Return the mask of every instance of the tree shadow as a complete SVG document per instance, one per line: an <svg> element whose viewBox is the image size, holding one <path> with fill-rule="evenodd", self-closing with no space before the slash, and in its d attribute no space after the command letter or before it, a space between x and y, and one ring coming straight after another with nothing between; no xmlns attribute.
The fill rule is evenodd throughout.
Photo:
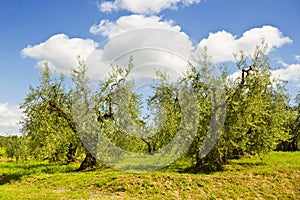
<svg viewBox="0 0 300 200"><path fill-rule="evenodd" d="M265 162L261 161L257 162L229 162L229 164L233 165L237 165L245 167L252 167L259 166L263 166L267 165Z"/></svg>
<svg viewBox="0 0 300 200"><path fill-rule="evenodd" d="M15 162L11 162L7 161L9 162L1 163L0 168L0 185L2 185L12 183L20 180L22 178L21 177L33 174L37 174L41 173L45 174L66 173L70 173L74 172L77 167L64 165L66 166L62 168L62 164L56 163L55 162L51 163L33 163L19 162L21 163ZM2 170L3 168L3 172L1 172Z"/></svg>
<svg viewBox="0 0 300 200"><path fill-rule="evenodd" d="M20 180L20 179L22 176L23 175L17 174L9 174L11 175L7 174L3 174L1 175L0 176L0 185L2 185L6 184Z"/></svg>

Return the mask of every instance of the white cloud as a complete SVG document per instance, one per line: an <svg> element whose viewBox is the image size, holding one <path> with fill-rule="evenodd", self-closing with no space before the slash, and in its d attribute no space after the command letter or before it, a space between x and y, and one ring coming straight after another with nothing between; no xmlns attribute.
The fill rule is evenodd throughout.
<svg viewBox="0 0 300 200"><path fill-rule="evenodd" d="M133 13L142 14L155 14L159 13L163 10L168 9L177 9L179 5L180 6L189 6L193 4L199 4L201 0L116 0L112 1L105 1L99 4L98 6L101 11L104 12L108 13L114 11L125 10L129 11Z"/></svg>
<svg viewBox="0 0 300 200"><path fill-rule="evenodd" d="M107 69L110 68L110 64L123 66L127 64L130 56L133 56L135 68L132 74L136 76L143 74L149 78L156 75L153 69L151 73L148 68L172 71L170 73L176 74L180 73L187 63L187 60L191 60L191 53L195 47L192 42L186 34L182 32L180 26L174 25L174 21L165 21L156 16L132 15L120 17L116 22L105 20L100 21L98 25L94 25L89 29L94 33L109 38L102 46L91 40L85 40L78 38L71 39L62 34L53 36L46 41L35 46L30 46L22 50L22 55L26 57L31 57L41 62L48 61L52 70L65 73L70 73L72 67L77 66L76 56L80 55L82 60L86 62L89 68L89 74L91 78L96 79L107 74ZM145 70L149 72L148 74L143 73Z"/></svg>
<svg viewBox="0 0 300 200"><path fill-rule="evenodd" d="M121 65L125 65L128 61L129 56L133 56L135 66L139 66L139 70L137 67L135 73L140 75L143 70L147 67L160 69L168 67L176 73L178 73L186 66L187 60L191 60L191 53L194 49L192 42L186 34L181 31L181 26L174 25L174 21L165 21L160 18L162 17L155 16L133 15L128 16L121 16L115 23L104 19L97 24L93 25L90 29L92 33L104 36L109 39L102 49L97 50L93 55L91 55L89 60L97 60L97 57L115 64ZM93 61L88 63L92 66ZM150 76L151 72L146 74Z"/></svg>
<svg viewBox="0 0 300 200"><path fill-rule="evenodd" d="M278 58L277 61L277 63L284 67L284 68L288 68L290 65L286 63L280 58Z"/></svg>
<svg viewBox="0 0 300 200"><path fill-rule="evenodd" d="M0 103L0 135L9 134L18 134L19 132L20 127L19 123L21 119L22 113L18 106L12 105L7 104L9 103Z"/></svg>
<svg viewBox="0 0 300 200"><path fill-rule="evenodd" d="M236 36L223 30L216 33L210 33L208 37L204 39L198 44L201 49L206 46L208 49L208 54L213 57L214 61L217 62L234 61L233 53L237 53L241 50L243 50L245 54L250 56L255 50L256 46L260 44L263 38L268 45L267 53L286 44L293 42L290 38L284 37L278 28L270 26L264 26L260 28L254 28L247 31L243 33L243 35L239 38Z"/></svg>
<svg viewBox="0 0 300 200"><path fill-rule="evenodd" d="M285 44L290 43L291 39L284 37L280 31L275 27L269 26L264 26L260 28L254 28L247 31L239 38L225 31L221 31L214 33L210 33L209 37L202 40L198 44L194 44L186 33L182 32L180 26L175 25L173 21L163 20L161 17L155 16L134 15L122 16L117 21L101 20L98 24L94 24L90 29L92 33L103 36L109 39L104 43L100 45L92 40L87 40L76 38L71 39L62 34L53 36L43 43L25 48L21 53L25 56L37 59L39 62L48 60L54 70L61 72L70 72L70 67L77 66L76 56L79 55L88 65L91 78L98 79L107 74L110 64L122 66L126 65L130 56L133 56L135 68L133 73L135 77L140 76L153 77L155 73L148 68L158 70L169 71L172 76L181 72L185 69L187 61L192 61L191 55L196 56L204 46L208 46L208 54L212 56L215 62L234 61L233 53L243 50L247 54L252 54L256 46L260 44L262 37L269 45L268 52L280 47Z"/></svg>
<svg viewBox="0 0 300 200"><path fill-rule="evenodd" d="M300 62L300 55L295 55L294 58L296 61Z"/></svg>
<svg viewBox="0 0 300 200"><path fill-rule="evenodd" d="M29 46L23 49L21 53L23 57L28 57L33 58L39 61L38 63L38 67L44 67L43 64L47 61L51 70L66 73L70 73L72 69L78 65L77 55L82 59L86 59L98 46L98 44L92 40L88 39L75 38L71 38L71 39L67 36L63 34L58 34L52 36L46 41L34 46Z"/></svg>
<svg viewBox="0 0 300 200"><path fill-rule="evenodd" d="M274 70L272 72L272 77L276 79L278 79L295 83L296 86L300 87L300 63L288 64L282 61L280 61L279 64L280 64L285 68Z"/></svg>
<svg viewBox="0 0 300 200"><path fill-rule="evenodd" d="M242 75L242 71L240 70L238 70L236 71L227 77L228 80L232 82L236 82L237 80L241 79Z"/></svg>
<svg viewBox="0 0 300 200"><path fill-rule="evenodd" d="M161 17L155 16L151 16L147 17L143 15L131 15L129 16L123 16L119 18L116 22L112 22L108 20L102 20L98 23L100 24L95 24L90 28L90 32L94 34L97 34L110 38L116 35L126 32L138 29L147 28L156 28L174 31L176 32L180 32L181 27L180 26L176 26L172 20L166 21L162 21Z"/></svg>

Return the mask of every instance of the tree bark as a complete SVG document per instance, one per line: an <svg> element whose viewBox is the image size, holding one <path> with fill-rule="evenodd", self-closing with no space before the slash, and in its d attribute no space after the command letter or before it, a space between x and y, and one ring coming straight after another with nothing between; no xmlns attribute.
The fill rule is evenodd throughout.
<svg viewBox="0 0 300 200"><path fill-rule="evenodd" d="M95 158L91 153L87 152L86 155L85 159L82 162L80 166L77 171L82 171L94 168L94 167L96 164L96 160Z"/></svg>
<svg viewBox="0 0 300 200"><path fill-rule="evenodd" d="M67 164L68 164L72 162L76 161L76 156L75 158L76 154L75 156L77 148L76 146L75 146L71 143L68 148L67 159Z"/></svg>

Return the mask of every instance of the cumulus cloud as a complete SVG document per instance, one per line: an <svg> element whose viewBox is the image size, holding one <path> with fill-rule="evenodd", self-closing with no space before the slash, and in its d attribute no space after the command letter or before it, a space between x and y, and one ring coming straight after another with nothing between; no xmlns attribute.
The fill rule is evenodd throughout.
<svg viewBox="0 0 300 200"><path fill-rule="evenodd" d="M129 57L133 56L136 71L132 74L140 74L139 72L146 70L148 71L147 75L152 74L156 72L150 73L148 68L152 68L161 69L168 66L175 73L179 73L186 65L188 60L191 60L191 53L195 48L195 46L187 35L181 31L181 27L173 23L175 22L168 20L162 20L162 18L157 16L132 15L128 16L122 16L117 21L113 22L106 20L102 20L97 24L93 25L90 29L91 32L95 34L107 37L109 39L102 48L97 50L90 56L89 60L101 60L103 66L108 64L102 62L106 60L115 65L125 65L128 61ZM92 65L93 61L88 63Z"/></svg>
<svg viewBox="0 0 300 200"><path fill-rule="evenodd" d="M178 74L186 65L188 60L191 60L191 53L195 48L195 46L186 34L182 32L180 26L174 25L174 21L165 21L156 16L132 15L121 17L115 22L103 20L89 28L91 32L105 37L109 39L105 43L99 44L93 41L76 38L69 38L65 35L61 34L53 36L46 41L35 46L30 46L22 50L22 56L38 59L39 63L47 61L51 64L50 67L58 72L69 73L71 67L76 66L76 56L80 55L81 59L85 61L89 68L89 73L92 78L98 78L104 76L108 73L107 69L110 68L110 64L122 66L126 65L130 56L133 56L135 68L132 74L139 75L149 68L153 68L152 73L147 73L148 78L155 76L154 68L162 70L167 68L174 74Z"/></svg>
<svg viewBox="0 0 300 200"><path fill-rule="evenodd" d="M18 106L12 105L7 104L9 103L0 103L0 135L9 134L18 134L20 129L19 122L21 119L22 113Z"/></svg>
<svg viewBox="0 0 300 200"><path fill-rule="evenodd" d="M94 24L94 25L90 27L90 32L96 35L96 34L104 36L110 38L118 34L138 29L147 28L156 28L173 31L178 32L180 32L181 27L176 25L174 25L174 21L170 20L167 20L163 21L161 17L157 16L149 16L147 17L143 15L131 15L129 16L123 16L119 18L116 22L112 22L108 20L101 20L98 24Z"/></svg>
<svg viewBox="0 0 300 200"><path fill-rule="evenodd" d="M277 62L283 66L283 68L275 70L272 71L272 77L276 79L278 79L295 83L297 87L300 87L300 63L296 63L290 64L283 62L285 61L280 60Z"/></svg>
<svg viewBox="0 0 300 200"><path fill-rule="evenodd" d="M214 61L217 62L234 61L233 53L237 53L241 50L243 50L245 54L250 56L255 50L256 46L260 44L263 38L268 45L267 53L271 52L271 51L284 45L293 42L290 38L283 36L282 32L278 28L270 26L264 26L260 28L254 28L247 31L243 33L243 34L239 39L237 36L227 32L223 30L216 33L210 33L208 37L204 39L198 44L201 49L206 46L208 50L208 54L213 57Z"/></svg>
<svg viewBox="0 0 300 200"><path fill-rule="evenodd" d="M77 66L76 56L79 54L89 67L89 74L94 78L98 79L104 76L109 72L110 64L122 66L126 65L130 56L133 56L135 67L133 73L135 77L142 76L153 77L155 73L154 70L169 71L171 76L180 73L186 69L187 61L192 61L192 57L197 57L204 46L207 46L209 55L217 62L234 61L233 54L242 50L247 54L252 54L257 45L261 43L263 37L269 46L267 53L288 43L292 42L290 38L284 36L276 27L266 26L251 29L247 31L239 38L231 33L225 31L221 31L214 33L210 33L208 37L203 39L196 45L181 29L181 28L172 21L163 19L157 16L149 16L133 14L129 16L122 16L117 21L102 20L98 23L90 27L90 32L109 39L106 42L99 44L94 41L77 38L69 38L65 35L61 34L53 36L43 43L23 49L22 54L27 57L35 58L39 61L49 61L52 67L60 72L70 72L70 67Z"/></svg>
<svg viewBox="0 0 300 200"><path fill-rule="evenodd" d="M163 10L168 9L178 9L179 6L189 6L193 4L199 4L201 0L115 0L113 1L105 1L99 4L98 6L101 11L107 13L114 11L125 10L129 11L133 13L142 14L155 14L159 13Z"/></svg>
<svg viewBox="0 0 300 200"><path fill-rule="evenodd" d="M82 59L86 59L90 53L91 54L98 46L98 43L94 42L95 41L89 39L73 38L70 39L67 35L63 34L58 34L52 36L46 41L34 46L29 46L25 48L21 51L22 56L25 57L33 58L39 61L38 63L38 67L43 67L44 63L48 62L50 69L54 71L66 73L70 73L72 69L78 65L78 55Z"/></svg>

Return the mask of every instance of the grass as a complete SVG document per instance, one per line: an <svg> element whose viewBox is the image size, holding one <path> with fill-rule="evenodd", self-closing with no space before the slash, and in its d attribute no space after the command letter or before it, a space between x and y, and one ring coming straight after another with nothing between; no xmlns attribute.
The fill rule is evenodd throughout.
<svg viewBox="0 0 300 200"><path fill-rule="evenodd" d="M245 158L237 160L232 160L229 164L224 167L224 171L210 174L194 174L180 173L173 170L178 167L182 168L186 163L182 161L176 162L168 168L159 171L148 173L133 173L117 171L112 169L104 169L86 172L74 172L80 163L69 165L61 165L54 163L31 161L17 163L4 161L0 162L0 199L300 199L300 152L273 152L262 157Z"/></svg>

